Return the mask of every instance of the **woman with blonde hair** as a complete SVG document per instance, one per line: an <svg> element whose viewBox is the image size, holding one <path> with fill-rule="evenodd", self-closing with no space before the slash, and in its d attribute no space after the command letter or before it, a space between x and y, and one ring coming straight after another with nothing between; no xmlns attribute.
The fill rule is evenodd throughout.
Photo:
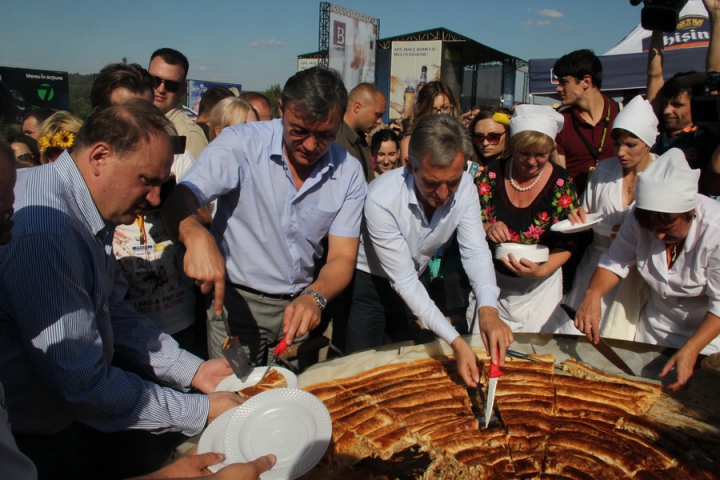
<svg viewBox="0 0 720 480"><path fill-rule="evenodd" d="M75 136L79 131L82 125L82 120L66 111L58 111L45 120L42 124L39 134L38 141L38 145L40 153L40 163L45 164L53 162L67 149L71 148L74 144Z"/></svg>
<svg viewBox="0 0 720 480"><path fill-rule="evenodd" d="M258 116L251 104L241 98L233 97L227 97L220 101L211 111L209 117L209 140L211 141L215 139L225 127L248 122L258 121Z"/></svg>
<svg viewBox="0 0 720 480"><path fill-rule="evenodd" d="M574 330L573 323L566 319L564 325L556 325L550 322L551 316L562 298L562 266L570 257L576 240L574 236L551 231L552 225L567 218L571 210L577 207L577 196L575 187L567 171L549 161L552 153L556 149L555 136L563 128L564 118L549 106L533 105L522 105L517 107L509 125L511 134L509 146L512 156L491 161L477 182L484 229L493 252L502 244L512 243L541 246L548 253L547 260L535 262L510 253L507 257L494 260L497 284L500 290L498 305L500 316L515 332L554 333L556 329ZM504 244L503 248L513 248Z"/></svg>

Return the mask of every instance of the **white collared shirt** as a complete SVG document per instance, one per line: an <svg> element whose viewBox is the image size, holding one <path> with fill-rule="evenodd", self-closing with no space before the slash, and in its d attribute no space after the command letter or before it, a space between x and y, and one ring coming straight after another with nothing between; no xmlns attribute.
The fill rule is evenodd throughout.
<svg viewBox="0 0 720 480"><path fill-rule="evenodd" d="M391 284L423 326L435 333L449 344L459 335L433 302L418 277L426 268L430 259L442 245L446 243L456 229L463 266L468 276L479 307L486 306L497 308L498 289L496 285L494 268L482 225L480 205L477 192L469 175L464 173L457 191L447 204L436 209L431 219L427 219L422 205L416 195L414 177L404 167L383 174L369 185L364 211L365 222L362 229L357 268L364 272L388 278Z"/></svg>

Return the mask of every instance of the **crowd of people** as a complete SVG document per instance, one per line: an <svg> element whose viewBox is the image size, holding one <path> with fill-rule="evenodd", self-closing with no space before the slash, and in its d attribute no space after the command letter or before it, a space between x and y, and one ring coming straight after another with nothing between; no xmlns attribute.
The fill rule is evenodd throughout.
<svg viewBox="0 0 720 480"><path fill-rule="evenodd" d="M190 65L184 54L166 47L153 52L147 69L137 64L112 63L99 71L90 93L94 113L84 121L67 112L32 110L25 115L21 129L0 140L0 470L5 479L125 478L195 478L221 458L213 453L183 458L163 467L174 448L242 400L231 392L214 392L218 383L232 372L221 351L226 336L237 336L254 365L268 364L279 341L298 344L324 333L346 354L399 341L441 339L452 348L462 381L475 388L480 378L476 357L462 334L480 334L493 363L501 365L516 332L571 333L597 342L601 336L662 345L676 349L661 375L677 370L669 389L686 388L699 355L720 352L720 205L712 196L720 194L720 137L715 129L694 125L690 100L703 89L686 73L662 80L662 36L654 33L648 55L648 92L622 105L602 93L602 63L589 49L570 52L555 63L561 107L531 105L472 107L463 113L450 87L441 81L428 82L419 92L410 117L383 124L388 100L377 86L363 82L348 92L338 73L320 66L299 72L285 82L276 120L269 99L251 91L237 97L225 87L213 87L202 96L196 121L181 109ZM271 454L252 463L226 466L214 478L255 478L275 463ZM503 244L536 245L547 251L547 260L534 262L515 254L494 258ZM720 38L711 36L707 71L720 71ZM705 0L714 35L720 27L720 0ZM552 230L560 221L578 227L600 214L599 221L578 234ZM0 98L6 122L16 112ZM572 319L560 305L578 310Z"/></svg>

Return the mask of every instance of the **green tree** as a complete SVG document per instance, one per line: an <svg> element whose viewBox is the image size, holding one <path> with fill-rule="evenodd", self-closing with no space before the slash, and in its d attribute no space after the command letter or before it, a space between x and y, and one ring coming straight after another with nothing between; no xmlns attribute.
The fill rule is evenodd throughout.
<svg viewBox="0 0 720 480"><path fill-rule="evenodd" d="M82 74L76 73L69 75L70 100L69 111L83 120L87 119L92 112L90 101L90 94L93 82L96 74Z"/></svg>
<svg viewBox="0 0 720 480"><path fill-rule="evenodd" d="M264 95L269 99L273 108L273 118L279 118L280 114L279 113L278 105L277 101L281 98L282 94L282 88L280 84L275 84L270 87L264 91Z"/></svg>

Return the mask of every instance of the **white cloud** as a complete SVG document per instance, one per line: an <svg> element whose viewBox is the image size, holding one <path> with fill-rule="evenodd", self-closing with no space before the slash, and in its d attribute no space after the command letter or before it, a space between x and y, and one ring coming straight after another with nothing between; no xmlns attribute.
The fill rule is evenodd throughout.
<svg viewBox="0 0 720 480"><path fill-rule="evenodd" d="M525 21L520 23L521 26L525 28L545 27L551 24L551 22L546 20L542 21L532 21L528 20L530 21Z"/></svg>
<svg viewBox="0 0 720 480"><path fill-rule="evenodd" d="M538 11L538 13L540 16L552 18L560 18L564 17L564 14L556 10L548 9L543 9Z"/></svg>
<svg viewBox="0 0 720 480"><path fill-rule="evenodd" d="M255 41L249 44L249 46L254 48L261 47L267 47L282 46L285 44L284 43L276 39L270 39L266 40L263 40Z"/></svg>

